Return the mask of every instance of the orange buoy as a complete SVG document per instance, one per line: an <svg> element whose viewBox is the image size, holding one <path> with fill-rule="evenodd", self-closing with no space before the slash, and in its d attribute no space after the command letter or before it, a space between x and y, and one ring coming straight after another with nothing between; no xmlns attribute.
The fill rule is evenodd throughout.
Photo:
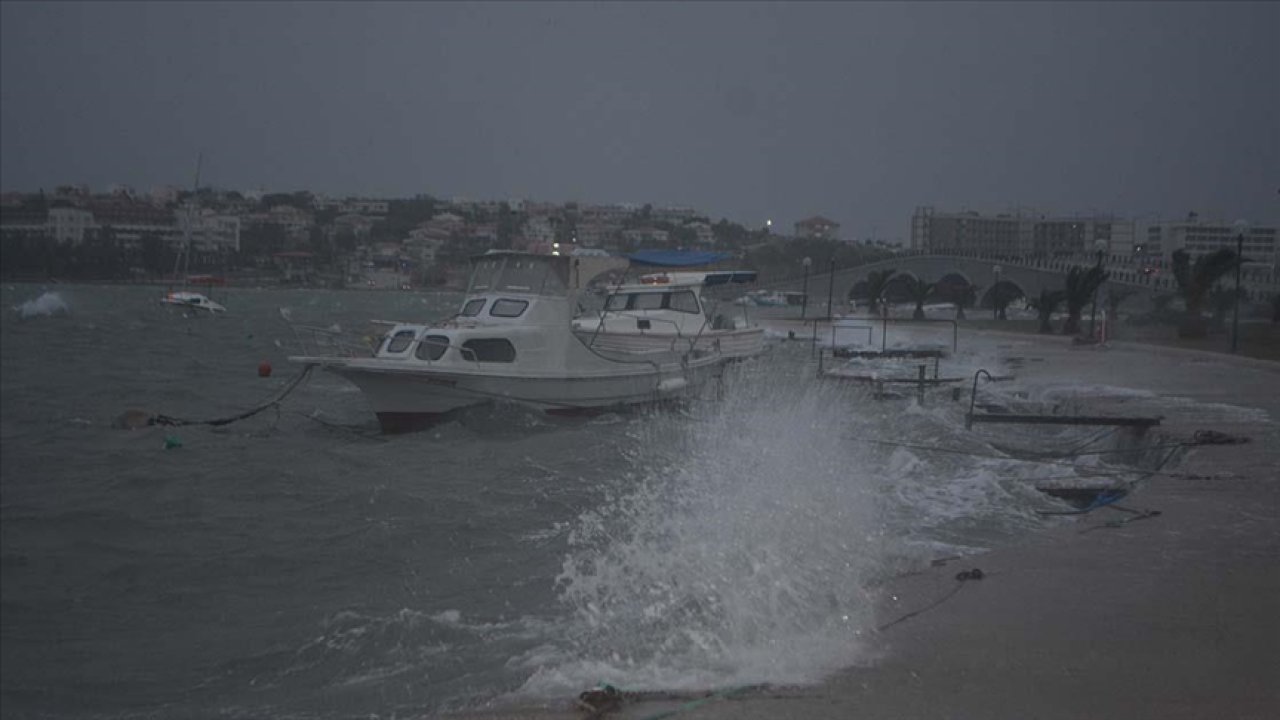
<svg viewBox="0 0 1280 720"><path fill-rule="evenodd" d="M267 361L262 361L258 366L258 377L269 377L272 372L272 365Z"/></svg>

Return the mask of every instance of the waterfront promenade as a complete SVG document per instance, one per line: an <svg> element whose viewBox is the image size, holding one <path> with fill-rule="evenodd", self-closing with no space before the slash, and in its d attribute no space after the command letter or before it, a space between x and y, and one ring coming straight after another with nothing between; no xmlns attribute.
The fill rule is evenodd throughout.
<svg viewBox="0 0 1280 720"><path fill-rule="evenodd" d="M990 343L1027 358L1018 380L1025 384L1069 382L1147 390L1151 395L1126 401L1129 414L1156 407L1165 419L1160 431L1183 439L1204 428L1250 438L1248 444L1196 446L1179 465L1145 481L1122 505L1159 514L1132 521L1133 514L1103 508L1004 548L950 562L893 582L881 595L877 621L885 623L920 609L926 610L875 634L875 659L839 672L818 685L750 692L696 703L686 699L627 704L607 717L772 720L953 718L983 720L1039 718L1271 718L1280 713L1280 613L1280 368L1280 363L1150 345L1122 343L1104 348L1073 346L1068 337L969 332L965 342ZM583 717L581 712L545 710L484 715L488 718ZM957 588L957 572L980 567L985 577Z"/></svg>

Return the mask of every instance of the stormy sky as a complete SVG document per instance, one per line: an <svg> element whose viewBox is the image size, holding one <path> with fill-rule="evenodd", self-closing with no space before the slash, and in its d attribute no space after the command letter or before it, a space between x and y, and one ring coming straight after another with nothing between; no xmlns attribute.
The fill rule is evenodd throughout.
<svg viewBox="0 0 1280 720"><path fill-rule="evenodd" d="M333 194L652 203L690 206L755 227L770 217L783 226L817 212L839 221L845 238L906 238L914 206L991 211L1036 207L1064 214L1110 212L1136 218L1181 217L1190 210L1274 222L1280 217L1280 11L1278 3L707 4L176 3L3 2L0 10L0 188L26 191L66 184L190 185L198 152L205 155L203 183L231 189L310 190Z"/></svg>

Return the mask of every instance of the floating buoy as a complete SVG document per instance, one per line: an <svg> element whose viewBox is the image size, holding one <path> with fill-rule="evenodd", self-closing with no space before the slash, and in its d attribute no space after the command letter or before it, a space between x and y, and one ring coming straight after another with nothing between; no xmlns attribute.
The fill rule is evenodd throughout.
<svg viewBox="0 0 1280 720"><path fill-rule="evenodd" d="M113 426L119 429L125 429L132 430L142 428L153 424L150 414L140 409L128 409L113 421Z"/></svg>
<svg viewBox="0 0 1280 720"><path fill-rule="evenodd" d="M164 446L166 450L177 448L181 448L183 445L181 438L175 435L167 435L164 439Z"/></svg>
<svg viewBox="0 0 1280 720"><path fill-rule="evenodd" d="M262 361L258 366L258 377L270 377L272 370L272 365L267 361Z"/></svg>

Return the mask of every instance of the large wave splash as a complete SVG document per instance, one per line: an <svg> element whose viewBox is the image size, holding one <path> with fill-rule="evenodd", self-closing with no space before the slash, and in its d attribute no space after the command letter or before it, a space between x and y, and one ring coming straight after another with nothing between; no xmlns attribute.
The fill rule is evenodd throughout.
<svg viewBox="0 0 1280 720"><path fill-rule="evenodd" d="M558 583L561 599L572 611L565 647L539 649L517 662L536 670L523 689L534 694L559 692L603 681L629 689L703 688L761 682L806 682L857 661L867 648L862 638L871 626L872 603L866 589L884 554L887 535L878 518L876 481L856 446L847 442L849 421L857 405L796 374L807 370L763 364L747 367L728 387L746 390L679 422L654 420L642 426L631 476L612 480L613 499L578 519Z"/></svg>
<svg viewBox="0 0 1280 720"><path fill-rule="evenodd" d="M42 316L66 315L70 313L70 307L58 292L45 292L35 299L25 301L19 305L13 306L13 310L18 313L19 317L24 320Z"/></svg>

